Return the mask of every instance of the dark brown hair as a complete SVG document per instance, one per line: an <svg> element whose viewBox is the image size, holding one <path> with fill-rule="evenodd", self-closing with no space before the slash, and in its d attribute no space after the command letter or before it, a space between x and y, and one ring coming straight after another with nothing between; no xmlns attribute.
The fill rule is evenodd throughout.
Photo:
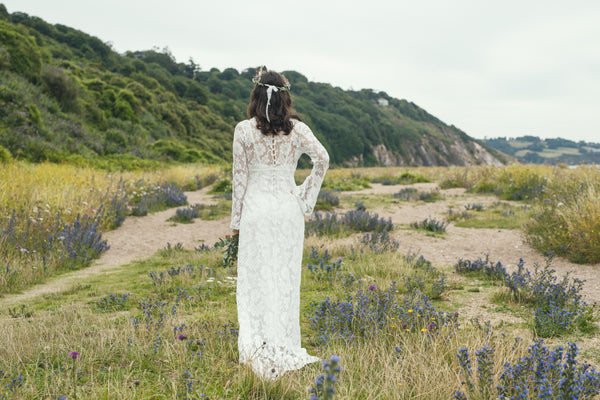
<svg viewBox="0 0 600 400"><path fill-rule="evenodd" d="M257 128L265 135L272 134L276 134L283 131L287 135L292 131L293 127L292 119L301 120L298 116L292 113L292 100L289 91L278 90L277 92L273 91L272 94L269 109L269 122L266 117L267 93L267 86L256 85L251 94L250 103L247 110L248 118L256 118L257 122ZM273 85L279 88L284 87L286 83L285 77L278 73L273 71L267 71L261 75L260 83L265 84Z"/></svg>

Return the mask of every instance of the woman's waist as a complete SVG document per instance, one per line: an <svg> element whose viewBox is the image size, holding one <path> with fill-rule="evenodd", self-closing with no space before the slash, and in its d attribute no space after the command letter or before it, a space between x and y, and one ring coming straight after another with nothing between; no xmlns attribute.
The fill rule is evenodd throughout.
<svg viewBox="0 0 600 400"><path fill-rule="evenodd" d="M276 165L278 166L259 164L254 165L249 165L248 170L250 175L259 174L266 174L287 175L293 175L295 171L295 166L291 165Z"/></svg>
<svg viewBox="0 0 600 400"><path fill-rule="evenodd" d="M249 169L248 180L249 183L259 182L284 183L294 183L294 171L276 170L253 170Z"/></svg>
<svg viewBox="0 0 600 400"><path fill-rule="evenodd" d="M248 184L246 190L246 195L261 194L271 194L275 195L282 194L288 194L297 187L293 178L293 177L288 178L280 177L275 177L262 177L248 180Z"/></svg>

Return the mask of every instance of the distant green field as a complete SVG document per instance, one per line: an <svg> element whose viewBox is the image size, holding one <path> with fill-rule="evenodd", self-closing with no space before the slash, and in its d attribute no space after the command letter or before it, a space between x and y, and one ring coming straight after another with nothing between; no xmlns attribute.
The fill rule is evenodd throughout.
<svg viewBox="0 0 600 400"><path fill-rule="evenodd" d="M561 147L560 147L556 149L547 149L542 152L538 152L539 155L543 157L549 158L558 157L564 154L577 155L581 155L581 154L577 148Z"/></svg>
<svg viewBox="0 0 600 400"><path fill-rule="evenodd" d="M513 141L509 141L510 146L521 149L525 148L532 144L533 144L533 142L523 141L517 141L511 140Z"/></svg>
<svg viewBox="0 0 600 400"><path fill-rule="evenodd" d="M561 147L554 149L550 149L546 148L543 152L535 152L540 156L546 158L557 158L563 155L582 155L577 148ZM524 157L528 153L533 150L523 149L515 152L515 157ZM516 145L512 147L517 147Z"/></svg>
<svg viewBox="0 0 600 400"><path fill-rule="evenodd" d="M516 158L517 157L521 157L525 156L529 151L530 153L530 150L520 150L515 153Z"/></svg>

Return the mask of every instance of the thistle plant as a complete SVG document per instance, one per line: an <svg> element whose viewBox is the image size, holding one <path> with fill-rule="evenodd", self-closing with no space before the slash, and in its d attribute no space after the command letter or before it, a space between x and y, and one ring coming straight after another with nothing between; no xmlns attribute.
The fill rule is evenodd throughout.
<svg viewBox="0 0 600 400"><path fill-rule="evenodd" d="M226 268L233 267L237 259L239 238L239 234L234 235L228 235L224 238L219 238L219 241L213 246L218 249L224 249L224 252L222 256L222 267Z"/></svg>

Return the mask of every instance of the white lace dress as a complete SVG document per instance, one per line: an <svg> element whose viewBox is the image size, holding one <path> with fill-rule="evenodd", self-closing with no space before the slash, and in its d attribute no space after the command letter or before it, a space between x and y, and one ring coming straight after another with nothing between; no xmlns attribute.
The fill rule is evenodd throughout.
<svg viewBox="0 0 600 400"><path fill-rule="evenodd" d="M264 135L256 127L256 121L252 119L240 122L235 129L233 147L233 176L232 215L231 228L240 230L238 256L237 304L239 327L238 345L240 362L249 364L257 375L269 379L276 379L286 371L300 368L319 359L309 355L301 345L299 316L301 268L304 234L304 216L312 213L329 161L329 155L306 124L297 121L290 135ZM313 164L311 173L300 186L295 186L294 173L299 157L304 153L309 154Z"/></svg>

